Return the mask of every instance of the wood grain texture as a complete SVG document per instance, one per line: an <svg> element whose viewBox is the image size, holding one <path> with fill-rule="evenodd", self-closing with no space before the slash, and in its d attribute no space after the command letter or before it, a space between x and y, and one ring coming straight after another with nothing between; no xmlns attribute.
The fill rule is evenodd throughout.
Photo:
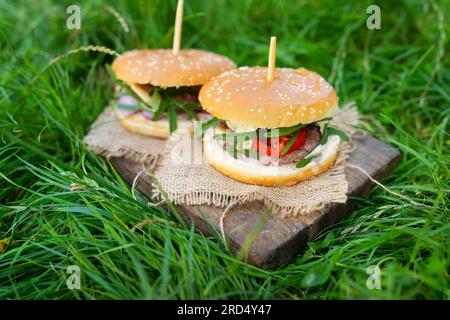
<svg viewBox="0 0 450 320"><path fill-rule="evenodd" d="M229 210L224 220L224 230L233 252L237 252L244 246L244 251L247 262L256 266L266 268L275 268L287 262L301 251L307 242L315 237L323 230L333 224L351 210L357 200L350 199L344 204L337 204L324 211L304 216L293 218L283 218L278 215L272 215L266 207L260 202L252 202ZM399 151L379 140L369 136L354 139L356 149L349 158L349 163L356 165L365 170L375 179L380 179L389 174L397 164L400 158ZM179 211L184 220L190 223L194 222L197 229L209 235L217 233L223 209L210 206L178 206ZM373 184L360 170L353 168L346 168L346 174L349 184L349 196L362 196L370 190ZM142 170L142 165L120 158L112 158L111 162L124 179L131 184L137 173ZM151 196L151 177L141 175L136 187L147 196ZM212 232L215 227L216 232Z"/></svg>

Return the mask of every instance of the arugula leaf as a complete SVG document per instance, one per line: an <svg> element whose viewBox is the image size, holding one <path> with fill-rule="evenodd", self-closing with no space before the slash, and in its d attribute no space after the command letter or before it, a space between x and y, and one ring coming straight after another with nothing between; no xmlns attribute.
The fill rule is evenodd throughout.
<svg viewBox="0 0 450 320"><path fill-rule="evenodd" d="M282 155L286 154L292 146L297 138L298 138L300 131L299 129L293 136L292 136L284 148L282 149L281 154Z"/></svg>
<svg viewBox="0 0 450 320"><path fill-rule="evenodd" d="M188 105L189 104L184 104L177 102L173 101L177 107L185 112L190 119L194 119L197 120L199 119L196 113L191 110Z"/></svg>
<svg viewBox="0 0 450 320"><path fill-rule="evenodd" d="M137 105L131 105L119 103L117 105L118 108L126 110L132 110L134 111L143 110L151 112L153 111L150 109L145 105L139 102L138 103Z"/></svg>
<svg viewBox="0 0 450 320"><path fill-rule="evenodd" d="M141 110L141 107L138 105L131 105L119 103L118 102L117 107L124 110L136 111Z"/></svg>
<svg viewBox="0 0 450 320"><path fill-rule="evenodd" d="M326 117L328 118L324 118L320 120L316 121L316 123L325 121L329 121L332 120L332 117Z"/></svg>
<svg viewBox="0 0 450 320"><path fill-rule="evenodd" d="M327 132L328 127L328 123L326 123L323 128L322 133L322 137L320 141L319 142L320 145L322 145L326 143L328 139L328 130Z"/></svg>
<svg viewBox="0 0 450 320"><path fill-rule="evenodd" d="M149 108L149 106L143 102L141 98L137 96L137 95L130 87L125 85L124 87L122 84L122 88L126 91L126 93L134 98L134 100L139 104L136 106L129 106L122 104L117 104L122 108L128 110L144 110L149 112L153 112L155 111L151 108Z"/></svg>
<svg viewBox="0 0 450 320"><path fill-rule="evenodd" d="M188 103L182 104L184 107L190 110L192 110L201 111L202 109L201 105L197 103L193 103L192 102Z"/></svg>
<svg viewBox="0 0 450 320"><path fill-rule="evenodd" d="M345 132L339 129L331 127L328 127L328 135L337 135L343 139L345 141L349 141L349 137L345 134Z"/></svg>
<svg viewBox="0 0 450 320"><path fill-rule="evenodd" d="M123 91L126 91L126 95L127 94L131 96L140 104L147 106L145 102L127 85L123 83L121 88L125 90Z"/></svg>
<svg viewBox="0 0 450 320"><path fill-rule="evenodd" d="M166 99L162 99L158 109L154 112L152 119L152 121L156 121L160 118L159 117L163 115L167 110L168 103Z"/></svg>
<svg viewBox="0 0 450 320"><path fill-rule="evenodd" d="M169 127L170 133L174 132L177 128L177 117L175 108L173 105L169 104L168 107L168 113Z"/></svg>
<svg viewBox="0 0 450 320"><path fill-rule="evenodd" d="M219 119L215 117L211 118L213 119L201 123L201 132L199 132L198 137L204 136L203 135L209 128L214 127L221 123L224 120Z"/></svg>
<svg viewBox="0 0 450 320"><path fill-rule="evenodd" d="M271 130L270 130L264 133L265 137L272 138L281 136L288 135L302 128L307 126L309 124L297 124L297 125L289 127L278 128L278 129L273 131Z"/></svg>
<svg viewBox="0 0 450 320"><path fill-rule="evenodd" d="M296 164L296 168L302 168L308 165L311 161L315 159L315 156L312 156L305 158L301 160Z"/></svg>
<svg viewBox="0 0 450 320"><path fill-rule="evenodd" d="M160 106L161 102L161 97L159 93L159 89L155 87L154 86L151 96L151 100L150 104L151 108L154 112L158 110Z"/></svg>
<svg viewBox="0 0 450 320"><path fill-rule="evenodd" d="M298 124L290 127L286 127L278 128L278 133L275 129L274 131L270 130L265 133L265 137L271 138L273 137L277 137L281 136L288 135L300 129L309 125L310 124ZM327 117L318 121L316 121L316 123L325 121L329 121L333 119L331 117Z"/></svg>
<svg viewBox="0 0 450 320"><path fill-rule="evenodd" d="M325 144L327 142L330 135L337 135L343 139L345 141L349 141L349 137L341 130L333 127L328 126L328 123L324 125L323 131L323 135L319 143L321 145Z"/></svg>

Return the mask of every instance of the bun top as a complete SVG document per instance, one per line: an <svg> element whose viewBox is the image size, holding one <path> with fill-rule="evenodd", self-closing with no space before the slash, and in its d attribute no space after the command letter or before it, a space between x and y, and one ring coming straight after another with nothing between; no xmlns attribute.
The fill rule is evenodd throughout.
<svg viewBox="0 0 450 320"><path fill-rule="evenodd" d="M112 69L115 73L118 79L128 83L143 84L149 84L164 88L169 87L192 86L204 85L211 77L219 74L224 71L236 68L235 63L227 57L214 53L196 49L182 50L177 54L173 54L171 49L144 49L142 50L133 50L124 53L115 60L112 65Z"/></svg>
<svg viewBox="0 0 450 320"><path fill-rule="evenodd" d="M264 128L272 128L289 127L300 123L305 124L318 121L330 115L338 105L338 98L332 86L318 74L303 68L298 69L282 68L276 68L273 81L267 81L267 67L241 67L241 68L225 72L213 78L204 85L200 91L199 98L202 107L215 117L247 127Z"/></svg>

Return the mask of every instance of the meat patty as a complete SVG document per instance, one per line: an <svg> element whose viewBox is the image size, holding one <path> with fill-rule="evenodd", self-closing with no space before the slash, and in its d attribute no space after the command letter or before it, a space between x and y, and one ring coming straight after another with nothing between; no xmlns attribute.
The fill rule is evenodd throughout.
<svg viewBox="0 0 450 320"><path fill-rule="evenodd" d="M193 103L198 104L199 102L197 95L191 93L184 92L174 96L174 99L182 103Z"/></svg>
<svg viewBox="0 0 450 320"><path fill-rule="evenodd" d="M307 138L305 143L302 147L295 151L289 154L280 157L278 162L280 165L287 164L295 162L296 163L302 160L310 153L314 150L319 143L322 137L320 130L319 124L312 124L306 127L307 131Z"/></svg>
<svg viewBox="0 0 450 320"><path fill-rule="evenodd" d="M178 101L184 103L192 103L199 104L198 95L199 89L200 91L200 86L196 86L192 87L184 88L184 90L180 90L180 92L176 92L173 94L173 98Z"/></svg>

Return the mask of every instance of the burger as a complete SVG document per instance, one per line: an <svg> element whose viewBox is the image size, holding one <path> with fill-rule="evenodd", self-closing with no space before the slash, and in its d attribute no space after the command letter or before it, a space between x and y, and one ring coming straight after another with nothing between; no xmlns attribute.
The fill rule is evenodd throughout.
<svg viewBox="0 0 450 320"><path fill-rule="evenodd" d="M111 68L116 78L121 81L120 97L117 104L116 115L122 126L130 131L138 134L160 138L167 138L176 128L183 128L193 131L192 119L201 120L201 109L198 99L198 93L201 86L214 76L236 67L235 63L225 56L201 50L181 50L175 54L172 49L149 49L145 50L133 50L124 53L114 61Z"/></svg>
<svg viewBox="0 0 450 320"><path fill-rule="evenodd" d="M215 169L228 176L241 182L266 186L286 186L293 185L301 181L310 179L328 170L337 158L341 140L349 140L344 132L331 126L330 121L338 106L338 98L333 87L317 73L305 69L275 68L272 81L266 80L267 67L241 67L241 68L225 72L213 78L202 87L199 94L199 100L203 109L215 117L203 125L203 149L205 158Z"/></svg>

